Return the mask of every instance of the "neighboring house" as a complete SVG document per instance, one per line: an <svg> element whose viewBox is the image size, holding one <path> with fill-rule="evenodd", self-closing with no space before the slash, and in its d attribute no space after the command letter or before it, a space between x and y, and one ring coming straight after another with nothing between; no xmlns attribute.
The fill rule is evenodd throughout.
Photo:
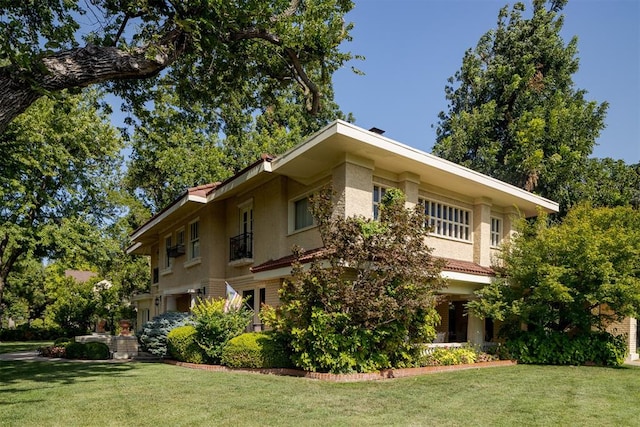
<svg viewBox="0 0 640 427"><path fill-rule="evenodd" d="M165 311L188 311L199 297L225 297L226 282L250 301L257 314L254 318L255 328L261 328L258 313L262 303L278 305L278 289L291 270L291 247L296 244L309 251L321 247L321 240L308 209L308 196L330 182L336 192L335 208L340 215L376 217L379 202L387 188L397 187L406 194L408 205L423 204L434 228L428 240L434 255L446 259L447 263L442 275L447 278L446 300L437 307L442 319L438 341L483 343L495 337L494 324L466 313L464 306L475 290L492 281L493 273L490 267L501 242L510 238L516 215L535 216L539 208L547 212L558 212L558 204L503 182L342 121L335 121L278 158L264 157L226 181L191 188L132 234L129 253L150 255L152 276L151 292L134 298L138 308L138 325Z"/></svg>

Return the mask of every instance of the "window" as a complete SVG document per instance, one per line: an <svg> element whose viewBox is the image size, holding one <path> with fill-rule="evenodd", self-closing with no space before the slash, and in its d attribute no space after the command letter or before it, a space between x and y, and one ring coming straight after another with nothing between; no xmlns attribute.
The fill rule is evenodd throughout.
<svg viewBox="0 0 640 427"><path fill-rule="evenodd" d="M499 245L501 241L502 231L502 223L501 219L493 217L491 219L491 246L497 246Z"/></svg>
<svg viewBox="0 0 640 427"><path fill-rule="evenodd" d="M169 236L165 236L165 252L164 250L165 261L164 265L165 269L170 269L172 266L172 259L169 255L169 252L172 247L172 238L170 234Z"/></svg>
<svg viewBox="0 0 640 427"><path fill-rule="evenodd" d="M184 228L182 228L176 232L176 245L181 246L183 246L185 242L185 233Z"/></svg>
<svg viewBox="0 0 640 427"><path fill-rule="evenodd" d="M266 304L266 288L260 288L259 291L259 308L257 309L261 310L263 305Z"/></svg>
<svg viewBox="0 0 640 427"><path fill-rule="evenodd" d="M254 299L255 291L253 290L244 290L242 294L243 300L245 300L245 302L246 306L250 308L253 311L255 311L254 303Z"/></svg>
<svg viewBox="0 0 640 427"><path fill-rule="evenodd" d="M423 199L419 199L419 203L423 205L425 209L425 213L428 217L429 225L433 228L432 233L440 236L469 241L471 240L470 225L470 211L441 203Z"/></svg>
<svg viewBox="0 0 640 427"><path fill-rule="evenodd" d="M377 220L379 216L379 209L381 202L384 197L386 193L386 188L374 184L373 189L373 218Z"/></svg>
<svg viewBox="0 0 640 427"><path fill-rule="evenodd" d="M189 236L189 259L193 259L201 257L200 256L199 227L199 221L195 221L190 224L189 229L190 229Z"/></svg>
<svg viewBox="0 0 640 427"><path fill-rule="evenodd" d="M313 217L309 209L309 198L305 197L294 202L294 230L298 230L309 227L313 225L314 221Z"/></svg>

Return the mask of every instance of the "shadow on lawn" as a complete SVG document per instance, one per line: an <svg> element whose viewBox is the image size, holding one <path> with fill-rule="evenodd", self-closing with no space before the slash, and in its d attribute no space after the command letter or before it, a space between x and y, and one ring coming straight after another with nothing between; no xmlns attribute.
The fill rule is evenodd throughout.
<svg viewBox="0 0 640 427"><path fill-rule="evenodd" d="M5 387L14 384L20 384L24 385L24 381L30 381L51 384L69 384L77 382L87 382L98 376L109 376L122 375L135 368L129 363L74 363L66 361L2 361L0 364L0 393L3 394L9 390Z"/></svg>

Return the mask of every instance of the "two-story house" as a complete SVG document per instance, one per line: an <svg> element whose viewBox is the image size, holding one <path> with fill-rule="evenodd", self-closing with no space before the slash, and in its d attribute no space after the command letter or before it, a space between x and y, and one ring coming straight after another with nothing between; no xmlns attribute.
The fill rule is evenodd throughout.
<svg viewBox="0 0 640 427"><path fill-rule="evenodd" d="M381 197L388 188L396 187L405 192L408 206L423 205L433 228L428 241L434 255L448 261L442 275L447 278L446 299L437 307L442 318L439 341L483 343L494 337L494 324L466 313L464 306L476 290L493 280L491 266L499 245L513 233L513 222L517 215L535 216L539 207L548 212L557 212L558 204L503 182L342 121L335 121L278 158L264 157L226 181L191 188L132 234L129 252L150 256L152 276L150 293L136 296L138 326L155 315L168 311L188 311L198 297L224 297L227 282L249 300L258 314L262 303L278 305L278 290L291 271L291 248L295 243L311 253L321 246L321 240L308 209L308 196L326 184L331 184L336 192L335 208L340 215L375 217ZM253 321L260 326L257 313Z"/></svg>

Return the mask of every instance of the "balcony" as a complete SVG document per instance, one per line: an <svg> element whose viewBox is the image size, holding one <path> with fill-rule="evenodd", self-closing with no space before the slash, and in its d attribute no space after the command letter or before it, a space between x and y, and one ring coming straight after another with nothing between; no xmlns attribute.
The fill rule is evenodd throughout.
<svg viewBox="0 0 640 427"><path fill-rule="evenodd" d="M180 244L167 248L167 256L170 258L176 258L185 254L186 253L184 244Z"/></svg>
<svg viewBox="0 0 640 427"><path fill-rule="evenodd" d="M247 264L253 262L253 255L252 251L253 245L253 233L244 233L237 236L230 238L230 248L229 261L237 265L237 261L245 260Z"/></svg>

